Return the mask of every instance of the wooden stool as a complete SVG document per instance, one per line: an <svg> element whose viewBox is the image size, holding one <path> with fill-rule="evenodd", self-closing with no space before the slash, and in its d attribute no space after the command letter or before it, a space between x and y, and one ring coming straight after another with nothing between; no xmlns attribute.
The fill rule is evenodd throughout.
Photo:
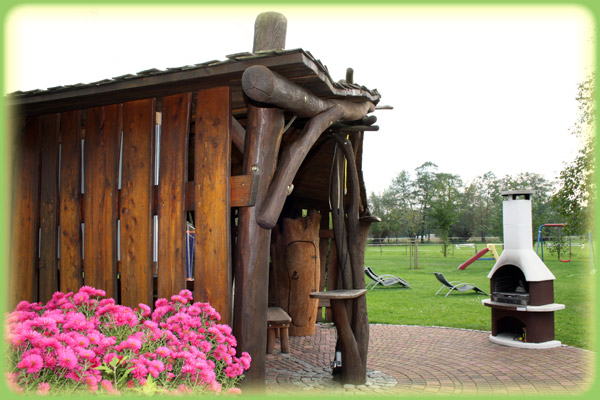
<svg viewBox="0 0 600 400"><path fill-rule="evenodd" d="M347 302L366 294L366 289L333 290L322 292L312 292L309 297L320 299L329 299L331 304L334 324L341 342L341 350L342 360L341 379L342 383L359 384L366 382L366 356L363 360L359 353L359 348L357 344L357 338L352 328L350 319L347 312Z"/></svg>
<svg viewBox="0 0 600 400"><path fill-rule="evenodd" d="M272 354L274 346L276 334L279 333L281 344L281 353L289 353L289 333L288 329L291 322L291 318L281 307L268 307L267 314L267 354Z"/></svg>

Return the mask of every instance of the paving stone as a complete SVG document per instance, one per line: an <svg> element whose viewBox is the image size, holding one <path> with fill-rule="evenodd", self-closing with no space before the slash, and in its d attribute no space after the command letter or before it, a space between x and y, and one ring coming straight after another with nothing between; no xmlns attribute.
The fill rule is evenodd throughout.
<svg viewBox="0 0 600 400"><path fill-rule="evenodd" d="M333 324L317 324L314 336L290 337L290 354L277 353L266 356L267 391L272 393L291 394L298 390L351 395L378 394L495 394L512 395L535 394L579 394L588 390L595 381L592 370L595 353L567 346L539 351L513 348L493 344L489 340L489 332L450 328L370 324L369 358L367 362L367 382L363 385L342 385L332 377L330 364L333 356L337 337ZM477 359L465 364L464 354L477 355ZM447 357L440 358L439 349L443 349Z"/></svg>

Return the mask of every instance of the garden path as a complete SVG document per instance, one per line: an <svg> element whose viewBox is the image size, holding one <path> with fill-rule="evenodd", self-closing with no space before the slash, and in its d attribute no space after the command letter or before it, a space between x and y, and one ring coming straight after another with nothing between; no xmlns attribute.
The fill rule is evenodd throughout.
<svg viewBox="0 0 600 400"><path fill-rule="evenodd" d="M273 354L267 355L266 368L266 385L268 393L287 394L317 394L324 390L329 394L347 392L384 395L415 394L496 394L512 395L533 394L583 394L593 386L595 352L567 346L541 350L521 349L497 345L488 341L489 332L453 328L371 324L367 383L359 386L349 385L342 386L332 378L330 365L333 357L337 331L331 323L317 324L314 336L290 337L290 354L281 354L277 343Z"/></svg>

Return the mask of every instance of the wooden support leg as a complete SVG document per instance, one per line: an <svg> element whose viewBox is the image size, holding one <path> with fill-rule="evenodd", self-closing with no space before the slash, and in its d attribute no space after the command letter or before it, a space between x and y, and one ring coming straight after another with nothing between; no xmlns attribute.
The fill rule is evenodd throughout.
<svg viewBox="0 0 600 400"><path fill-rule="evenodd" d="M264 389L267 331L268 284L269 252L271 231L260 227L256 220L256 211L264 200L275 169L284 122L283 111L273 108L261 108L250 103L246 132L243 170L245 174L260 175L255 207L240 207L238 222L238 234L235 261L235 282L234 322L233 331L238 343L238 352L247 351L252 358L251 368L245 373L244 388L252 390Z"/></svg>
<svg viewBox="0 0 600 400"><path fill-rule="evenodd" d="M281 352L284 353L289 353L289 330L288 326L283 326L285 327L280 328L280 334Z"/></svg>
<svg viewBox="0 0 600 400"><path fill-rule="evenodd" d="M267 354L272 354L273 352L275 341L275 329L272 327L268 327L267 332Z"/></svg>
<svg viewBox="0 0 600 400"><path fill-rule="evenodd" d="M366 381L366 371L362 367L362 362L357 342L352 330L348 317L345 302L350 300L337 300L331 299L331 304L333 312L333 318L341 341L342 363L342 382L352 384L364 384Z"/></svg>

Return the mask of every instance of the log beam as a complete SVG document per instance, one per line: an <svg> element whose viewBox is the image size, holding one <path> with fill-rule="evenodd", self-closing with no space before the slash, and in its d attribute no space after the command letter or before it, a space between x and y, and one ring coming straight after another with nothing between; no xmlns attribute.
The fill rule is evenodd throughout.
<svg viewBox="0 0 600 400"><path fill-rule="evenodd" d="M341 106L336 105L326 111L313 118L306 124L304 129L299 138L287 148L282 155L276 172L267 194L265 201L261 206L257 221L260 226L266 229L271 229L275 226L288 194L288 189L291 185L294 178L303 161L313 145L323 132L329 126L343 115L343 110Z"/></svg>
<svg viewBox="0 0 600 400"><path fill-rule="evenodd" d="M244 151L245 134L245 130L241 124L232 116L231 121L231 136L232 142L239 151L243 153Z"/></svg>
<svg viewBox="0 0 600 400"><path fill-rule="evenodd" d="M374 104L369 101L358 103L342 100L319 98L306 89L284 78L261 65L255 65L246 69L242 76L242 87L246 95L252 99L262 103L271 104L294 113L300 117L313 117L331 108L335 105L339 105L344 110L340 120L349 121L359 120L375 110Z"/></svg>

